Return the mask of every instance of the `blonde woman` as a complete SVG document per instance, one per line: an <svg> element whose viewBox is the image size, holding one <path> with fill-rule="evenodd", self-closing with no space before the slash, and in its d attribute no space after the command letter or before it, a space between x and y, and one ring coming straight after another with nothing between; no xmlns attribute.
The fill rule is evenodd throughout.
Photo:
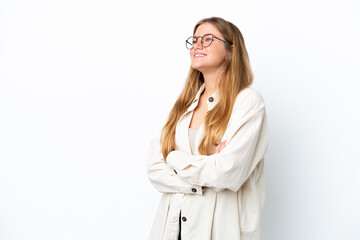
<svg viewBox="0 0 360 240"><path fill-rule="evenodd" d="M253 81L253 75L243 37L238 28L233 24L221 18L205 18L197 23L192 36L187 39L186 46L190 51L191 65L185 86L172 109L159 137L151 142L147 160L147 174L154 187L163 194L152 227L149 239L154 240L261 240L265 194L264 175L264 158L268 145L268 131L265 107L263 99L259 92L250 87Z"/></svg>

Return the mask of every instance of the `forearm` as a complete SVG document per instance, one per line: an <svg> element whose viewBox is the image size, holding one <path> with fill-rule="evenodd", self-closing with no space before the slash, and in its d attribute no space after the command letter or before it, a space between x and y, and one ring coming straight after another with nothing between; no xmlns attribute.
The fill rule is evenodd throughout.
<svg viewBox="0 0 360 240"><path fill-rule="evenodd" d="M169 169L166 163L162 157L160 150L159 141L158 139L154 139L151 143L147 159L147 174L149 179L152 184L159 192L166 193L178 193L193 194L197 194L202 195L202 187L199 185L189 183L185 180L179 177L174 171Z"/></svg>
<svg viewBox="0 0 360 240"><path fill-rule="evenodd" d="M182 151L172 151L167 157L167 165L172 170L176 170L179 176L188 183L213 188L218 191L225 189L229 189L236 192L248 178L260 161L263 160L268 144L268 132L265 111L263 104L255 103L249 106L249 110L243 107L241 112L234 116L232 124L224 135L223 141L227 139L228 143L220 153L209 155L199 155L195 156Z"/></svg>

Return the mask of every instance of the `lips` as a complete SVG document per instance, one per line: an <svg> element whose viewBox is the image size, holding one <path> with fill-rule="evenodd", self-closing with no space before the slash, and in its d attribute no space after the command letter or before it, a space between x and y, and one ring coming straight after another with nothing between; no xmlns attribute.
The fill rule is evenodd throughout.
<svg viewBox="0 0 360 240"><path fill-rule="evenodd" d="M200 57L205 57L206 55L207 54L197 53L195 54L194 55L195 58Z"/></svg>

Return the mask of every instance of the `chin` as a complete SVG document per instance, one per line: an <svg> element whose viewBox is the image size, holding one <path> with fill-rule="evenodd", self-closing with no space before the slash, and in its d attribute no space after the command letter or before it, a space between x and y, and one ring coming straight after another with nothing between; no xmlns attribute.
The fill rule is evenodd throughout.
<svg viewBox="0 0 360 240"><path fill-rule="evenodd" d="M193 66L191 67L201 72L202 70L203 69L201 65L197 65L195 64L190 66Z"/></svg>

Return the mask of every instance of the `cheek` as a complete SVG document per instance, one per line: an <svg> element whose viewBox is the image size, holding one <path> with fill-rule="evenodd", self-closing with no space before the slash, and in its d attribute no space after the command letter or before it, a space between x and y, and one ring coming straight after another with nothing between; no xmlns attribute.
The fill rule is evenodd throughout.
<svg viewBox="0 0 360 240"><path fill-rule="evenodd" d="M225 58L226 53L226 49L220 46L210 46L209 49L210 50L212 59L214 59L215 61L215 59L220 61L220 60Z"/></svg>
<svg viewBox="0 0 360 240"><path fill-rule="evenodd" d="M225 59L225 54L223 52L219 51L220 52L214 53L211 57L211 61L215 64L221 64Z"/></svg>
<svg viewBox="0 0 360 240"><path fill-rule="evenodd" d="M218 50L217 54L219 61L224 61L226 57L226 49L219 49L219 52Z"/></svg>
<svg viewBox="0 0 360 240"><path fill-rule="evenodd" d="M190 59L193 60L193 53L194 55L193 51L195 50L190 50L189 53Z"/></svg>

